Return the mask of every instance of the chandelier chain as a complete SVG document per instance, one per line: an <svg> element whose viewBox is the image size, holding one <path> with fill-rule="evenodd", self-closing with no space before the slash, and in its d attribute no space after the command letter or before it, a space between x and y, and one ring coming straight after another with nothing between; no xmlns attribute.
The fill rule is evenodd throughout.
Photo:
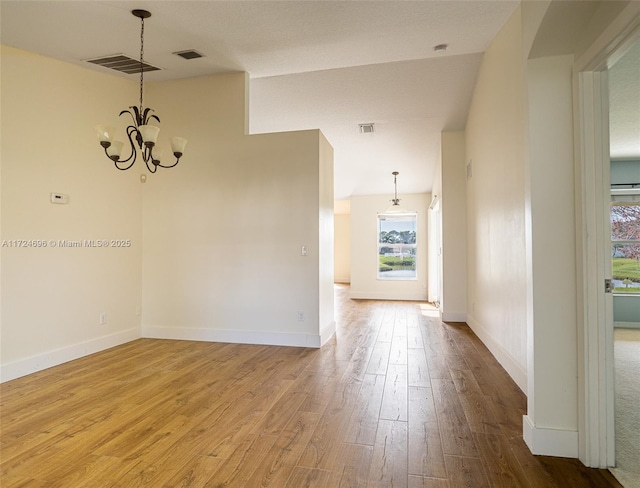
<svg viewBox="0 0 640 488"><path fill-rule="evenodd" d="M397 182L395 174L394 176L394 190L395 188L394 194L394 198L397 199Z"/></svg>
<svg viewBox="0 0 640 488"><path fill-rule="evenodd" d="M144 62L144 19L142 16L141 20L141 24L140 47L140 113L143 114L143 84Z"/></svg>
<svg viewBox="0 0 640 488"><path fill-rule="evenodd" d="M397 174L400 174L397 172L395 172L393 173L394 177L394 200L395 202L399 202L397 195Z"/></svg>

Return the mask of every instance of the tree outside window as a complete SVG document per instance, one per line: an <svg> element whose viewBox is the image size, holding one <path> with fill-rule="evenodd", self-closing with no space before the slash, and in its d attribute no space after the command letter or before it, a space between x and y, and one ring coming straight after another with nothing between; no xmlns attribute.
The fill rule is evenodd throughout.
<svg viewBox="0 0 640 488"><path fill-rule="evenodd" d="M614 289L614 293L640 293L640 202L627 201L614 201L611 205L612 253L612 265Z"/></svg>

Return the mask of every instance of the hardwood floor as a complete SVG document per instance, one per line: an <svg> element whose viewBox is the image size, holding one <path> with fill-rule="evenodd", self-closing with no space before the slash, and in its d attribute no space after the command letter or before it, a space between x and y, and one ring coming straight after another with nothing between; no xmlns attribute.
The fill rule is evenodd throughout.
<svg viewBox="0 0 640 488"><path fill-rule="evenodd" d="M351 301L346 286L336 287L337 335L320 350L279 347L143 339L3 384L1 388L0 485L5 488L26 487L193 487L387 487L391 488L524 487L620 487L606 471L586 469L576 460L531 456L522 439L522 419L527 399L466 325L441 323L426 304L408 302Z"/></svg>

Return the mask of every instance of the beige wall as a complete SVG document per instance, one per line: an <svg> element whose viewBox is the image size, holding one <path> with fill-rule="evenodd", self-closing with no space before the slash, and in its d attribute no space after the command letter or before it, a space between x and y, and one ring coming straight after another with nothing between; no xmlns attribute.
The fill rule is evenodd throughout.
<svg viewBox="0 0 640 488"><path fill-rule="evenodd" d="M466 322L467 302L466 298L467 286L467 271L466 184L465 144L465 132L443 132L441 136L441 157L442 185L440 196L440 207L442 222L441 232L443 253L441 257L442 275L442 287L440 308L443 321Z"/></svg>
<svg viewBox="0 0 640 488"><path fill-rule="evenodd" d="M405 281L377 280L377 265L378 261L377 246L377 214L384 211L389 205L389 195L351 196L351 298L359 298L404 300L427 300L427 213L430 200L430 194L402 194L401 199L401 205L408 210L417 211L418 215L417 246L417 259L418 279Z"/></svg>
<svg viewBox="0 0 640 488"><path fill-rule="evenodd" d="M468 294L467 321L522 389L526 391L527 337L525 227L525 167L525 60L522 55L521 16L519 7L485 52L474 93L466 129L466 159L472 162L472 176L467 182Z"/></svg>
<svg viewBox="0 0 640 488"><path fill-rule="evenodd" d="M532 328L529 344L529 374L527 391L529 399L528 416L534 418L538 428L577 430L577 345L575 233L575 212L572 117L572 77L573 55L534 59L528 62L527 75L529 98L529 156L527 164L527 186L526 199L530 212L527 251L530 262L529 275Z"/></svg>
<svg viewBox="0 0 640 488"><path fill-rule="evenodd" d="M321 132L317 130L318 138L318 169L319 179L317 190L319 198L317 208L313 207L308 214L312 215L317 212L319 216L319 234L318 238L319 268L318 296L319 304L319 326L320 344L324 344L335 332L334 299L334 245L335 241L334 228L334 168L333 164L334 156L333 148Z"/></svg>
<svg viewBox="0 0 640 488"><path fill-rule="evenodd" d="M120 125L123 137L126 121L117 117L120 110L137 102L138 84L3 46L2 55L1 240L81 241L83 247L1 248L1 348L2 380L11 379L142 336L308 346L317 347L333 334L333 150L321 133L313 130L284 134L246 135L248 78L242 73L146 85L145 100L161 118L160 144L168 145L170 135L180 135L189 139L184 158L177 167L148 176L147 184L140 183L143 164L124 172L116 170L100 148L93 128L96 123ZM87 248L84 240L131 240L131 247ZM69 205L49 204L50 192L69 194ZM99 325L99 317L104 311L108 323Z"/></svg>
<svg viewBox="0 0 640 488"><path fill-rule="evenodd" d="M149 89L149 99L163 120L171 121L162 130L168 135L180 128L183 136L189 139L184 160L173 170L149 178L144 193L143 336L291 345L318 346L333 326L333 186L332 149L318 130L246 136L246 74L237 73L154 84ZM305 257L300 251L304 245L309 252Z"/></svg>
<svg viewBox="0 0 640 488"><path fill-rule="evenodd" d="M350 283L351 277L350 248L350 213L337 213L334 215L335 235L335 246L334 277L336 283Z"/></svg>
<svg viewBox="0 0 640 488"><path fill-rule="evenodd" d="M441 200L442 192L442 145L441 147L440 157L435 168L431 198L430 207L428 215L428 300L433 303L439 303L441 299L443 285L442 272L442 204Z"/></svg>
<svg viewBox="0 0 640 488"><path fill-rule="evenodd" d="M116 123L120 109L136 102L137 90L135 83L4 46L2 50L1 93L2 102L1 121L2 220L1 240L44 240L47 248L1 247L2 312L1 339L2 380L8 380L139 337L140 325L142 245L142 187L136 173L117 171L99 146L93 128L98 123ZM131 247L88 248L84 240L131 240ZM68 205L54 205L49 202L51 192L65 193L70 197ZM83 247L61 247L59 241L80 241ZM99 315L106 312L107 323L100 326Z"/></svg>
<svg viewBox="0 0 640 488"><path fill-rule="evenodd" d="M467 160L471 160L473 175L467 186L468 274L468 322L528 397L528 408L523 427L525 440L533 453L577 457L588 441L579 439L579 410L584 406L579 397L580 322L578 297L582 292L581 276L576 267L576 215L581 215L573 193L578 175L574 175L574 118L572 74L576 65L562 34L563 21L575 20L568 9L579 8L578 3L550 9L550 2L526 2L518 8L486 51L476 85L466 130ZM590 43L599 37L606 25L598 19L607 18L609 23L620 10L621 4L602 2L579 33L578 52L588 52ZM538 34L541 24L546 25L544 43L550 54L547 58L538 48L536 59L528 60L530 47L540 40ZM557 37L551 40L548 26L555 26Z"/></svg>

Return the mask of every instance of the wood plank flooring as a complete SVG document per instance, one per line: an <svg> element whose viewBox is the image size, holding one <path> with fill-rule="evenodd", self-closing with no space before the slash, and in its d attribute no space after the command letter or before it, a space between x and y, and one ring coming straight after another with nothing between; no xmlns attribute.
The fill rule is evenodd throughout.
<svg viewBox="0 0 640 488"><path fill-rule="evenodd" d="M0 385L0 485L4 488L31 487L39 488L218 487L438 488L477 487L600 487L619 486L607 471L587 469L575 460L531 456L522 439L522 420L527 399L466 325L441 323L428 305L415 302L349 301L347 286L336 286L337 335L320 350L280 347L143 339Z"/></svg>

